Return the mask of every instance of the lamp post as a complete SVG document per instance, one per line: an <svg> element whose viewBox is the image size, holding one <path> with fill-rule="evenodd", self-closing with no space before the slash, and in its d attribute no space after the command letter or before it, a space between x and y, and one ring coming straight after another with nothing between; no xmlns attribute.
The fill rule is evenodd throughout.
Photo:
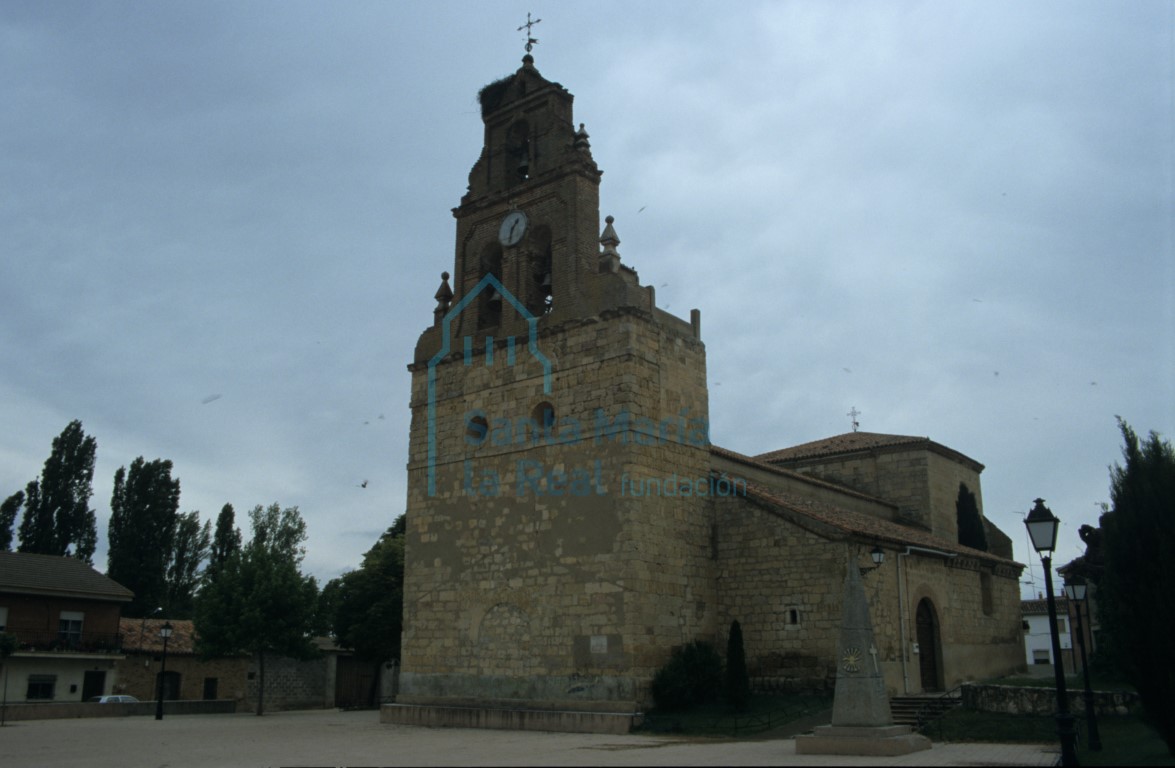
<svg viewBox="0 0 1175 768"><path fill-rule="evenodd" d="M884 562L885 558L885 554L878 544L873 549L870 553L870 556L873 563L873 567L860 567L858 572L863 576L867 573L880 567Z"/></svg>
<svg viewBox="0 0 1175 768"><path fill-rule="evenodd" d="M1044 573L1056 686L1057 704L1056 720L1061 747L1061 766L1078 766L1075 745L1076 736L1073 717L1069 712L1067 692L1061 654L1056 612L1056 604L1051 577L1051 555L1054 550L1060 522L1044 504L1044 499L1037 498L1025 521L1033 546L1041 557Z"/></svg>
<svg viewBox="0 0 1175 768"><path fill-rule="evenodd" d="M1084 680L1084 691L1083 696L1086 713L1089 748L1094 751L1100 751L1102 746L1097 725L1093 693L1091 688L1082 621L1082 607L1086 605L1087 585L1083 584L1067 584L1064 588L1066 595L1076 606L1077 635L1081 658Z"/></svg>
<svg viewBox="0 0 1175 768"><path fill-rule="evenodd" d="M170 622L166 622L160 630L160 636L163 640L163 647L161 669L159 676L157 703L155 715L155 720L163 720L163 712L164 683L166 672L167 648L168 642L173 630L172 626Z"/></svg>

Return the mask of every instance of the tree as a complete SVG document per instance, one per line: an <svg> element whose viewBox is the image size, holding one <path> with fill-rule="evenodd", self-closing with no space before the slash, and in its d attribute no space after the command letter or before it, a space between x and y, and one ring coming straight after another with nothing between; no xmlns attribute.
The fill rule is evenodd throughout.
<svg viewBox="0 0 1175 768"><path fill-rule="evenodd" d="M24 496L24 511L19 530L21 542L18 551L44 554L73 556L90 564L97 544L96 515L89 506L96 451L96 439L85 435L80 421L74 419L53 442L50 456L45 462L39 482L35 480L27 484Z"/></svg>
<svg viewBox="0 0 1175 768"><path fill-rule="evenodd" d="M24 502L24 492L19 491L8 497L0 506L0 551L10 551L13 540L15 519Z"/></svg>
<svg viewBox="0 0 1175 768"><path fill-rule="evenodd" d="M166 604L169 592L167 579L176 528L180 494L179 478L171 478L172 462L158 459L147 463L141 455L132 462L129 471L121 466L115 473L108 530L109 545L107 575L134 592L134 598L122 613L126 617L141 617Z"/></svg>
<svg viewBox="0 0 1175 768"><path fill-rule="evenodd" d="M315 618L318 590L314 578L301 575L300 566L305 553L306 527L296 507L283 509L274 504L266 508L257 505L250 513L252 539L238 551L227 551L197 596L195 619L199 651L206 657L250 653L256 658L259 674L259 689L256 714L263 715L266 654L310 659L317 651L309 641Z"/></svg>
<svg viewBox="0 0 1175 768"><path fill-rule="evenodd" d="M988 551L988 544L982 518L979 512L976 496L967 487L964 483L960 483L956 503L958 538L958 543L962 545L983 551Z"/></svg>
<svg viewBox="0 0 1175 768"><path fill-rule="evenodd" d="M1115 651L1119 667L1138 691L1143 708L1175 755L1175 707L1169 693L1175 686L1175 669L1166 661L1170 651L1170 640L1175 631L1175 601L1157 597L1175 592L1175 574L1168 561L1175 549L1175 449L1152 431L1141 445L1137 434L1119 417L1118 422L1124 441L1124 464L1111 467L1111 510L1100 517L1100 547L1104 565L1098 585L1098 598L1102 631Z"/></svg>
<svg viewBox="0 0 1175 768"><path fill-rule="evenodd" d="M735 619L731 625L727 647L725 682L725 693L728 704L737 711L743 711L747 708L750 698L750 685L746 663L743 636L740 623Z"/></svg>
<svg viewBox="0 0 1175 768"><path fill-rule="evenodd" d="M357 659L374 665L377 669L386 661L399 659L402 627L404 564L404 516L402 515L381 536L372 548L365 554L360 568L328 583L320 597L323 612L332 611L335 639L340 646L353 649ZM377 671L368 700L375 699L375 683L379 678Z"/></svg>
<svg viewBox="0 0 1175 768"><path fill-rule="evenodd" d="M239 528L235 527L235 512L231 504L225 504L218 516L214 535L211 544L208 557L209 561L205 574L205 580L214 579L220 567L229 559L240 551L242 538Z"/></svg>
<svg viewBox="0 0 1175 768"><path fill-rule="evenodd" d="M190 618L194 610L194 598L200 579L200 566L208 555L211 537L211 527L208 521L201 527L198 512L192 511L177 515L166 575L167 593L165 604L166 615L172 618Z"/></svg>

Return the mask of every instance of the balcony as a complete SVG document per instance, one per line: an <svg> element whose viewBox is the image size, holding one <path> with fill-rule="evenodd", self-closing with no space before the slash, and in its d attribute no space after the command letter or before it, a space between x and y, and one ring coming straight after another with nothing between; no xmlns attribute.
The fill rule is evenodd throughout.
<svg viewBox="0 0 1175 768"><path fill-rule="evenodd" d="M56 631L33 631L8 628L8 632L16 636L18 643L17 654L36 654L47 653L115 655L122 654L123 637L121 633L97 633L93 632L67 633Z"/></svg>

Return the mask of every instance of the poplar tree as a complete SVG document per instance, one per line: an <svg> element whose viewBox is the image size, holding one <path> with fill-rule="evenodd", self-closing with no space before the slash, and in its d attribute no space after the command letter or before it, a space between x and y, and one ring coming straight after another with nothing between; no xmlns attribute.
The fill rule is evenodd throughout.
<svg viewBox="0 0 1175 768"><path fill-rule="evenodd" d="M24 510L19 530L21 543L17 551L44 554L73 556L91 565L97 542L96 516L93 509L89 508L96 451L96 439L85 434L80 421L74 420L53 440L51 453L44 465L40 479L27 484L23 497ZM4 503L13 501L15 494Z"/></svg>
<svg viewBox="0 0 1175 768"><path fill-rule="evenodd" d="M18 491L0 503L0 551L10 551L14 536L14 525L16 517L24 503L24 495L23 491Z"/></svg>
<svg viewBox="0 0 1175 768"><path fill-rule="evenodd" d="M141 455L131 463L129 471L122 466L115 473L108 533L109 545L107 575L134 592L134 598L123 610L123 616L134 617L146 616L158 607L166 607L168 595L168 565L172 556L180 494L180 479L171 477L172 461L157 459L147 463Z"/></svg>
<svg viewBox="0 0 1175 768"><path fill-rule="evenodd" d="M190 618L194 609L194 599L201 576L201 565L208 555L211 536L211 527L208 521L201 527L198 511L191 511L177 516L166 576L167 596L165 603L166 615L171 618Z"/></svg>

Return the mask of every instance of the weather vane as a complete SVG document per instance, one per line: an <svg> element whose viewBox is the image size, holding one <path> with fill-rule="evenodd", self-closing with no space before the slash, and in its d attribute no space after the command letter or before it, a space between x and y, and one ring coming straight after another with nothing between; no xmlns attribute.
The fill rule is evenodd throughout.
<svg viewBox="0 0 1175 768"><path fill-rule="evenodd" d="M533 48L539 41L538 39L532 37L532 27L543 21L540 19L536 19L532 21L530 12L528 12L526 24L519 27L517 31L521 31L525 29L527 33L527 42L525 46L525 50L529 54Z"/></svg>

